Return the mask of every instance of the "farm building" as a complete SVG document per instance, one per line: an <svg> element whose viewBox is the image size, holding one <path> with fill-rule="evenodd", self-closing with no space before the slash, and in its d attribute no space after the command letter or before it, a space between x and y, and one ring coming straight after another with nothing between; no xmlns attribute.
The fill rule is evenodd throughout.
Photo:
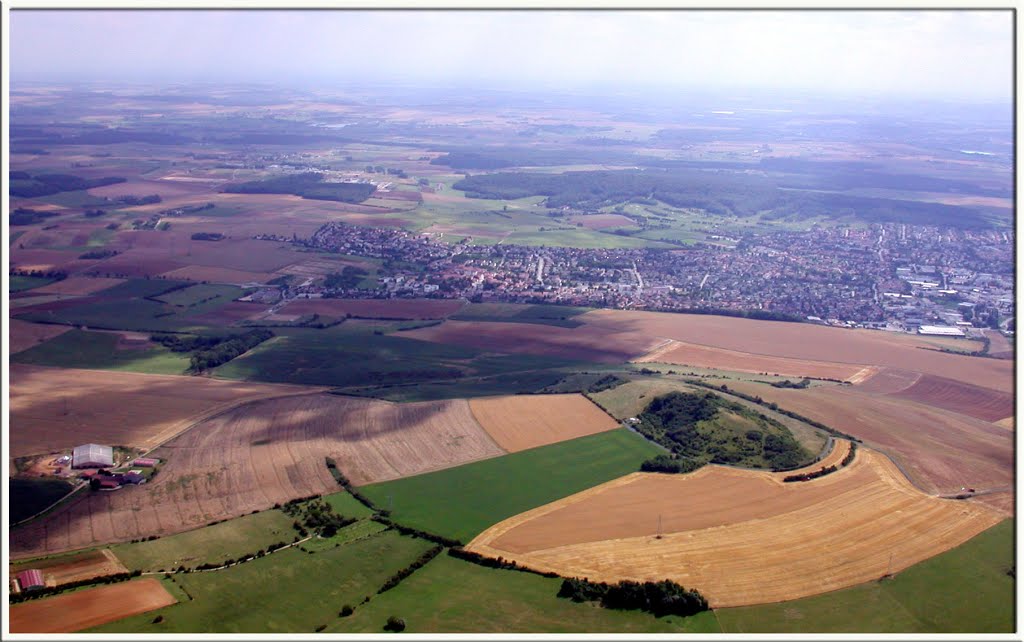
<svg viewBox="0 0 1024 642"><path fill-rule="evenodd" d="M962 337L964 334L963 330L957 327L945 326L921 325L918 329L918 333L924 335L955 336Z"/></svg>
<svg viewBox="0 0 1024 642"><path fill-rule="evenodd" d="M73 449L73 461L72 468L98 468L113 465L113 451L112 447L95 444L84 444Z"/></svg>
<svg viewBox="0 0 1024 642"><path fill-rule="evenodd" d="M16 577L20 588L24 591L38 589L45 587L45 583L42 571L35 569L31 569L17 573Z"/></svg>
<svg viewBox="0 0 1024 642"><path fill-rule="evenodd" d="M138 458L133 461L132 465L139 467L155 467L159 463L159 459L147 458Z"/></svg>

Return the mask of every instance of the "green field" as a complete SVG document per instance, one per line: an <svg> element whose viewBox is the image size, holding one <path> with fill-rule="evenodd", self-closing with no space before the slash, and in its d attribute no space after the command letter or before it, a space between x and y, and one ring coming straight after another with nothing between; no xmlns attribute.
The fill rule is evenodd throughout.
<svg viewBox="0 0 1024 642"><path fill-rule="evenodd" d="M346 491L339 492L323 496L323 500L327 502L333 509L337 513L345 517L356 518L361 518L368 517L374 513L371 510L354 498L351 494Z"/></svg>
<svg viewBox="0 0 1024 642"><path fill-rule="evenodd" d="M450 318L454 320L498 322L530 323L572 328L581 326L583 323L572 318L590 310L589 308L552 305L524 305L493 303L472 304L467 305Z"/></svg>
<svg viewBox="0 0 1024 642"><path fill-rule="evenodd" d="M534 356L486 354L479 350L451 344L441 344L404 338L399 334L385 334L395 324L375 324L350 321L327 329L297 328L274 329L277 336L244 355L216 369L215 375L222 378L343 387L372 388L375 392L380 387L406 392L403 385L435 382L439 380L460 380L509 372L568 366L571 362Z"/></svg>
<svg viewBox="0 0 1024 642"><path fill-rule="evenodd" d="M290 544L296 533L292 526L292 519L279 510L272 509L233 519L210 526L149 541L114 545L109 547L129 570L137 569L147 571L168 570L183 566L193 568L205 563L217 563L230 559L236 559L282 541Z"/></svg>
<svg viewBox="0 0 1024 642"><path fill-rule="evenodd" d="M150 343L145 348L117 349L118 335L113 333L87 331L72 329L43 343L11 356L11 362L72 368L105 369L157 374L184 374L190 364L188 353L176 353L156 343Z"/></svg>
<svg viewBox="0 0 1024 642"><path fill-rule="evenodd" d="M103 291L104 297L126 298L156 297L170 290L188 284L183 281L156 279L130 279Z"/></svg>
<svg viewBox="0 0 1024 642"><path fill-rule="evenodd" d="M307 553L291 548L225 570L172 575L174 579L194 599L84 631L96 633L311 633L321 624L332 625L338 620L338 613L345 604L356 606L367 596L374 596L377 590L392 574L408 565L432 545L424 540L402 537L393 531L315 553ZM152 623L157 615L164 616L160 623Z"/></svg>
<svg viewBox="0 0 1024 642"><path fill-rule="evenodd" d="M208 304L219 298L223 304L245 295L245 291L238 287L227 285L198 284L183 289L156 296L158 300L177 307L190 307Z"/></svg>
<svg viewBox="0 0 1024 642"><path fill-rule="evenodd" d="M26 291L56 282L58 279L39 277L13 275L9 275L9 291L13 293Z"/></svg>
<svg viewBox="0 0 1024 642"><path fill-rule="evenodd" d="M591 603L576 603L556 596L562 580L515 571L486 568L441 554L393 589L356 608L353 615L333 622L326 632L337 633L379 633L390 615L404 618L409 633L716 633L720 631L713 612L706 612L687 618L672 616L658 618L643 612L604 609Z"/></svg>
<svg viewBox="0 0 1024 642"><path fill-rule="evenodd" d="M324 537L316 536L300 545L300 550L317 552L337 547L373 536L387 529L385 525L373 520L364 519L340 529L333 537Z"/></svg>
<svg viewBox="0 0 1024 642"><path fill-rule="evenodd" d="M644 460L662 452L643 438L623 428L409 478L362 487L361 491L380 507L392 509L392 518L399 523L460 540L465 543L490 526L506 518L638 470Z"/></svg>
<svg viewBox="0 0 1024 642"><path fill-rule="evenodd" d="M54 479L36 479L10 478L8 484L8 497L10 510L9 517L9 523L13 524L37 514L69 493L73 488L72 484L65 481Z"/></svg>
<svg viewBox="0 0 1024 642"><path fill-rule="evenodd" d="M1012 520L1006 520L958 547L914 566L889 579L799 600L769 605L724 609L716 611L724 633L1013 633L1015 595L1014 580L1005 572L1014 566L1014 526Z"/></svg>

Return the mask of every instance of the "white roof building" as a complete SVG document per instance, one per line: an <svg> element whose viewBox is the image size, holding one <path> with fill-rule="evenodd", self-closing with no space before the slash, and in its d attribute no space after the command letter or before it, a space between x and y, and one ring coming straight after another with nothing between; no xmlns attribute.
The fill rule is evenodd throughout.
<svg viewBox="0 0 1024 642"><path fill-rule="evenodd" d="M74 448L73 453L73 457L72 468L97 468L111 466L113 465L113 450L111 446L107 446L96 444L85 444Z"/></svg>
<svg viewBox="0 0 1024 642"><path fill-rule="evenodd" d="M918 334L931 335L952 336L956 336L960 337L964 336L964 331L960 328L948 326L943 326L921 325L918 329Z"/></svg>

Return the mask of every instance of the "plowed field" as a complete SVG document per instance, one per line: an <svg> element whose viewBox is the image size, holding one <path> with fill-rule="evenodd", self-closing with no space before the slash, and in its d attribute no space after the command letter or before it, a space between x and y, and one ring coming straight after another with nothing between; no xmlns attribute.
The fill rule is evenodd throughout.
<svg viewBox="0 0 1024 642"><path fill-rule="evenodd" d="M10 632L15 633L70 633L166 606L177 602L155 578L145 578L140 580L125 582L77 591L48 598L32 600L10 607Z"/></svg>
<svg viewBox="0 0 1024 642"><path fill-rule="evenodd" d="M55 368L17 364L10 364L10 456L17 457L63 449L90 442L150 448L173 436L203 416L251 400L310 391L311 389L285 385L225 381L203 378Z"/></svg>
<svg viewBox="0 0 1024 642"><path fill-rule="evenodd" d="M903 398L967 415L976 418L994 422L1013 415L1014 405L1014 395L1008 392L1001 392L931 375L925 375L911 386L892 395L896 397Z"/></svg>
<svg viewBox="0 0 1024 642"><path fill-rule="evenodd" d="M618 428L619 424L584 396L577 394L559 394L555 395L526 395L471 399L469 404L475 418L493 439L507 452L515 452Z"/></svg>
<svg viewBox="0 0 1024 642"><path fill-rule="evenodd" d="M11 536L12 556L36 555L189 530L216 520L239 516L296 498L338 490L338 485L325 465L325 456L333 457L347 476L356 484L388 480L504 454L474 419L465 400L400 404L322 394L311 394L249 403L205 420L153 452L167 462L153 482L112 492L94 493L44 519L14 531Z"/></svg>
<svg viewBox="0 0 1024 642"><path fill-rule="evenodd" d="M531 567L601 581L670 579L701 591L715 608L790 600L856 585L903 569L960 544L1004 518L982 505L926 496L913 488L886 457L862 447L853 463L835 473L809 482L785 483L773 474L712 466L684 476L635 473L506 520L473 539L468 548L486 555L505 557Z"/></svg>
<svg viewBox="0 0 1024 642"><path fill-rule="evenodd" d="M870 368L864 365L820 362L754 354L703 346L671 340L667 343L634 361L642 363L650 362L688 365L703 368L712 368L742 372L776 374L788 376L847 380Z"/></svg>
<svg viewBox="0 0 1024 642"><path fill-rule="evenodd" d="M955 493L965 486L979 488L1000 487L1013 484L1014 452L1013 433L992 423L892 396L868 393L849 387L824 387L799 390L774 388L763 384L728 381L729 388L753 395L862 439L893 457L916 484L930 493Z"/></svg>
<svg viewBox="0 0 1024 642"><path fill-rule="evenodd" d="M119 573L127 573L128 569L124 566L110 550L98 550L78 554L31 562L20 565L11 571L16 572L30 568L42 570L47 586L55 586L86 579Z"/></svg>
<svg viewBox="0 0 1024 642"><path fill-rule="evenodd" d="M600 330L639 335L657 339L656 343L666 339L758 355L843 364L862 364L903 369L952 378L963 382L1011 393L1013 385L1013 364L1007 361L949 354L933 349L944 343L940 339L873 330L854 330L800 323L771 322L730 317L613 310L597 310L575 317L587 325L573 330L583 335ZM959 347L972 345L960 339Z"/></svg>

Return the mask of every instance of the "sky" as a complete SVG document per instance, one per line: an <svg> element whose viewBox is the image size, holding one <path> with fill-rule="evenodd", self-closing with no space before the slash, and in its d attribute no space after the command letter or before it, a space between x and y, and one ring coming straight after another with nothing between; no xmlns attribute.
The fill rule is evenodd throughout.
<svg viewBox="0 0 1024 642"><path fill-rule="evenodd" d="M242 80L280 83L377 81L517 88L660 87L666 89L750 89L1008 102L1012 100L1012 14L1008 11L444 11L99 11L12 10L10 18L11 80L144 80L175 82L194 80Z"/></svg>

